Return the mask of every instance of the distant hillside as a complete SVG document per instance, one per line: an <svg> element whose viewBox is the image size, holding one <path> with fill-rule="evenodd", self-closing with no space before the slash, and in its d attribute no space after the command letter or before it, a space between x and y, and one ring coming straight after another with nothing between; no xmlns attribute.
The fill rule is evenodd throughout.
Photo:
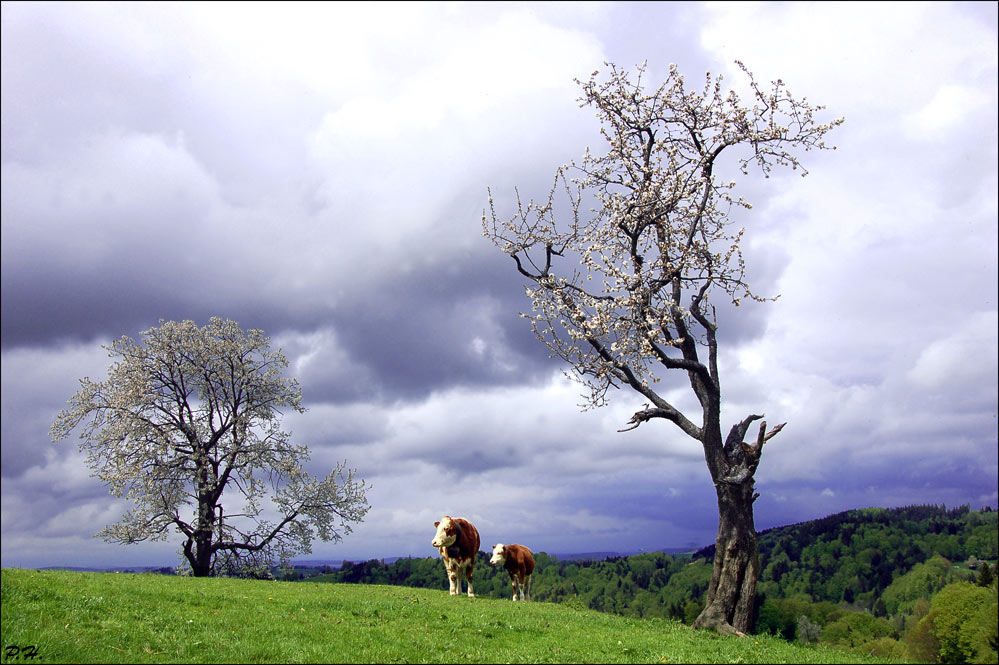
<svg viewBox="0 0 999 665"><path fill-rule="evenodd" d="M766 554L778 540L788 537L803 537L813 539L824 534L836 533L842 526L854 523L872 523L903 526L908 530L924 533L928 530L937 533L947 530L952 536L958 528L947 524L971 513L987 514L996 512L990 507L986 506L980 511L971 511L970 506L966 505L951 509L943 505L913 505L894 508L886 508L874 507L848 510L821 518L772 528L759 532L761 554ZM695 551L694 558L713 558L715 546L711 544ZM912 527L913 523L925 523L925 527Z"/></svg>
<svg viewBox="0 0 999 665"><path fill-rule="evenodd" d="M560 553L558 552L548 553L551 557L563 561L595 561L634 556L647 552L644 550L638 551L628 551L624 552L612 551L605 551L574 553ZM694 551L690 548L664 548L656 550L652 550L652 552L661 552L667 554L688 554Z"/></svg>
<svg viewBox="0 0 999 665"><path fill-rule="evenodd" d="M786 597L803 593L818 601L857 603L864 608L873 609L877 599L895 578L937 554L956 564L978 560L995 561L999 555L999 532L996 511L988 507L976 512L965 506L949 509L944 506L923 505L894 508L869 508L846 511L823 518L767 530L760 533L761 576L758 590L767 596ZM694 557L712 559L714 552L713 545L694 552Z"/></svg>
<svg viewBox="0 0 999 665"><path fill-rule="evenodd" d="M49 566L39 569L41 570L66 571L77 572L128 573L156 573L170 575L174 574L175 570L173 567L165 566L130 566L106 568L66 566Z"/></svg>

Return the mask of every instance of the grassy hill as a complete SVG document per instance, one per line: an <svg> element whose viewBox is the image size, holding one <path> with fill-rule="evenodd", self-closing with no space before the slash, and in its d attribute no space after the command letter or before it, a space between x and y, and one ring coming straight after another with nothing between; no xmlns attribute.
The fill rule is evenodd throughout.
<svg viewBox="0 0 999 665"><path fill-rule="evenodd" d="M792 644L775 637L722 637L666 619L633 619L584 609L570 604L522 603L486 598L451 597L444 591L386 586L293 583L222 578L193 578L140 574L121 574L5 569L1 570L3 662L62 663L341 663L451 662L698 663L873 663L884 661L830 648Z"/></svg>

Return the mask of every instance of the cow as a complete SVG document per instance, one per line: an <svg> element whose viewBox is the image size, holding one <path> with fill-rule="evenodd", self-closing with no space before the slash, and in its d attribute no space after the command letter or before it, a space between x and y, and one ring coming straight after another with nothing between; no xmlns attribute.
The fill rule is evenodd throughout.
<svg viewBox="0 0 999 665"><path fill-rule="evenodd" d="M473 581L473 572L475 561L480 545L480 538L477 530L467 519L444 516L440 521L433 523L437 530L431 546L438 548L445 566L450 584L450 595L456 596L461 594L461 575L463 571L467 581L467 595L474 598Z"/></svg>
<svg viewBox="0 0 999 665"><path fill-rule="evenodd" d="M506 545L500 543L494 546L490 563L494 565L502 564L510 576L513 589L513 601L517 601L519 592L520 600L525 601L529 600L531 581L531 576L536 566L531 551L527 547L516 544Z"/></svg>

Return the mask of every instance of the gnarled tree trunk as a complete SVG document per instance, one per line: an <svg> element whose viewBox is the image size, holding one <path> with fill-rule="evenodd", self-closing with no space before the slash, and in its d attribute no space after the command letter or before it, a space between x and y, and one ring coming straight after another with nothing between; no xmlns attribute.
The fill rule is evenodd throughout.
<svg viewBox="0 0 999 665"><path fill-rule="evenodd" d="M751 629L759 568L758 539L753 518L754 482L751 477L740 483L716 482L716 490L718 502L719 522L711 581L707 593L704 609L693 624L695 628L713 628L722 633L747 633Z"/></svg>
<svg viewBox="0 0 999 665"><path fill-rule="evenodd" d="M766 421L761 422L755 443L747 443L744 439L752 423L762 419L762 415L751 415L733 427L722 446L713 425L718 422L716 412L708 412L712 425L703 441L708 465L716 490L719 519L712 576L703 610L693 624L695 628L710 628L724 634L745 634L752 629L759 565L758 537L755 528L753 505L757 497L754 477L765 443L779 433L786 424L781 424L768 431Z"/></svg>

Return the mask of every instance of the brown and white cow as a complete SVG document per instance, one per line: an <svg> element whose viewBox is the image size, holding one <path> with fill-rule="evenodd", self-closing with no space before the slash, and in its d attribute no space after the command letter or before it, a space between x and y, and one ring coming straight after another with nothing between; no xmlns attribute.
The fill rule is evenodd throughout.
<svg viewBox="0 0 999 665"><path fill-rule="evenodd" d="M433 523L437 530L431 546L438 548L446 569L450 585L450 595L455 596L461 594L461 575L463 571L467 581L467 595L474 598L473 583L473 570L480 543L480 538L477 530L467 519L444 516L440 521Z"/></svg>
<svg viewBox="0 0 999 665"><path fill-rule="evenodd" d="M494 547L490 563L494 565L502 564L510 576L513 589L513 601L518 601L518 588L521 601L529 601L531 578L535 565L532 553L527 547L516 544L506 545L500 543Z"/></svg>

